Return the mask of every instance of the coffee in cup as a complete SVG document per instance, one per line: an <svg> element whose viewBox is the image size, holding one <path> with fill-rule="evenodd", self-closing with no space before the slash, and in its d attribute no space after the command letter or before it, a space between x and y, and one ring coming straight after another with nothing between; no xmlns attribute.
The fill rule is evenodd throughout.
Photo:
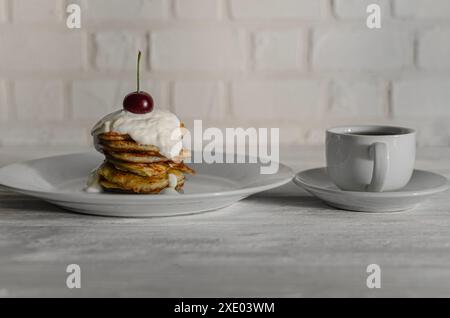
<svg viewBox="0 0 450 318"><path fill-rule="evenodd" d="M401 127L363 125L357 126L336 127L326 130L326 158L328 174L331 179L340 189L348 191L367 191L372 192L393 191L403 188L409 182L414 169L416 150L416 134L413 129Z"/></svg>

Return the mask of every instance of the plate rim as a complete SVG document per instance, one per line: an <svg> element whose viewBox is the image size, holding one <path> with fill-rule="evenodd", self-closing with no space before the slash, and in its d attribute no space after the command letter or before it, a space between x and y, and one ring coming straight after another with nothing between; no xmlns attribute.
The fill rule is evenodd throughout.
<svg viewBox="0 0 450 318"><path fill-rule="evenodd" d="M429 188L425 190L392 191L382 192L374 192L352 191L345 191L338 188L334 189L325 188L313 185L306 182L301 178L301 174L317 170L323 170L326 172L327 167L323 167L312 168L297 172L294 176L293 181L296 185L306 189L312 189L316 191L329 193L330 194L342 194L368 198L383 198L381 197L398 198L416 196L425 196L434 194L446 191L450 188L450 183L448 179L444 176L440 174L433 172L425 170L419 169L414 169L414 171L418 171L437 176L445 180L444 184L437 187Z"/></svg>
<svg viewBox="0 0 450 318"><path fill-rule="evenodd" d="M127 204L143 204L148 203L149 198L156 201L191 200L207 198L211 196L221 198L235 196L245 197L250 195L282 186L292 181L295 176L293 169L287 165L277 161L280 168L278 172L269 176L280 175L280 180L270 184L258 186L252 186L239 189L202 193L185 194L177 196L130 194L119 194L108 193L107 196L97 196L96 193L79 192L73 193L45 191L41 191L19 188L4 184L0 179L0 186L10 191L20 193L31 196L59 202L79 202L101 204L110 204L119 201L127 200ZM20 161L0 167L0 172L5 169L13 165L20 164L25 164L40 160L51 159L61 157L67 157L77 155L93 155L97 152L92 151L76 152L42 157L29 160ZM284 176L280 173L280 169L285 169Z"/></svg>

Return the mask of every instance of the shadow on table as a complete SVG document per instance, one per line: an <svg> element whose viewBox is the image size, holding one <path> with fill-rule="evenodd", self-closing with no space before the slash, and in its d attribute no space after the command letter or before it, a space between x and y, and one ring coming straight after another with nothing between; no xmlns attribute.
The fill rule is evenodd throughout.
<svg viewBox="0 0 450 318"><path fill-rule="evenodd" d="M311 195L303 189L298 187L292 182L277 188L259 193L248 198L247 200L256 200L259 202L269 206L274 205L278 207L306 208L325 209L334 209L327 205L317 198Z"/></svg>
<svg viewBox="0 0 450 318"><path fill-rule="evenodd" d="M273 196L269 197L259 196L254 196L247 199L250 200L255 200L268 206L286 207L299 208L304 207L302 208L326 209L331 209L331 207L327 205L320 200L314 197L307 195L302 196Z"/></svg>
<svg viewBox="0 0 450 318"><path fill-rule="evenodd" d="M29 212L40 212L63 213L67 213L67 211L54 205L49 203L42 200L31 198L26 196L18 195L5 195L0 197L0 214L7 213L12 211Z"/></svg>

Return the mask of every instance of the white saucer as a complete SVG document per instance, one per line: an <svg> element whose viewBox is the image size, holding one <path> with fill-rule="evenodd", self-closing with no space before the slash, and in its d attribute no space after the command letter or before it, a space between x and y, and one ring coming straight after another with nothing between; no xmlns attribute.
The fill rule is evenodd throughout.
<svg viewBox="0 0 450 318"><path fill-rule="evenodd" d="M390 212L406 210L415 207L422 201L433 195L444 191L449 188L448 180L443 176L430 172L419 170L415 170L411 179L405 188L397 191L387 192L361 192L345 191L338 189L328 177L326 168L317 168L297 173L293 181L298 185L331 206L346 210L369 212Z"/></svg>
<svg viewBox="0 0 450 318"><path fill-rule="evenodd" d="M184 188L184 194L176 195L145 195L98 193L87 193L83 191L89 172L102 162L103 156L94 152L51 157L13 164L0 169L0 184L10 190L42 199L70 210L82 213L107 216L134 217L148 217L190 214L214 210L228 206L252 194L278 187L292 181L293 171L285 165L280 164L278 173L271 175L260 174L261 164L257 163L221 164L217 163L209 164L190 164L198 174L187 178Z"/></svg>

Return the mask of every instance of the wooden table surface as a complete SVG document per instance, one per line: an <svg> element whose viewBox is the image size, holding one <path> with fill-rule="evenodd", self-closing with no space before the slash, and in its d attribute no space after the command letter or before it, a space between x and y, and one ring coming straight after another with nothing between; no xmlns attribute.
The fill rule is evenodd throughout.
<svg viewBox="0 0 450 318"><path fill-rule="evenodd" d="M0 297L35 296L77 297L82 296L215 297L236 296L274 297L357 296L369 297L388 296L450 296L450 201L449 192L442 193L411 211L388 214L359 213L336 210L325 205L290 183L281 188L253 196L230 207L214 212L190 216L146 219L128 219L97 217L74 214L39 200L0 190ZM322 166L324 162L323 147L282 148L281 160L296 170ZM450 148L419 149L417 167L450 176ZM4 148L0 149L0 165L27 159L82 150L62 148ZM366 285L366 267L373 262L381 267L381 289L368 289ZM81 266L81 289L66 288L66 266L73 263Z"/></svg>

